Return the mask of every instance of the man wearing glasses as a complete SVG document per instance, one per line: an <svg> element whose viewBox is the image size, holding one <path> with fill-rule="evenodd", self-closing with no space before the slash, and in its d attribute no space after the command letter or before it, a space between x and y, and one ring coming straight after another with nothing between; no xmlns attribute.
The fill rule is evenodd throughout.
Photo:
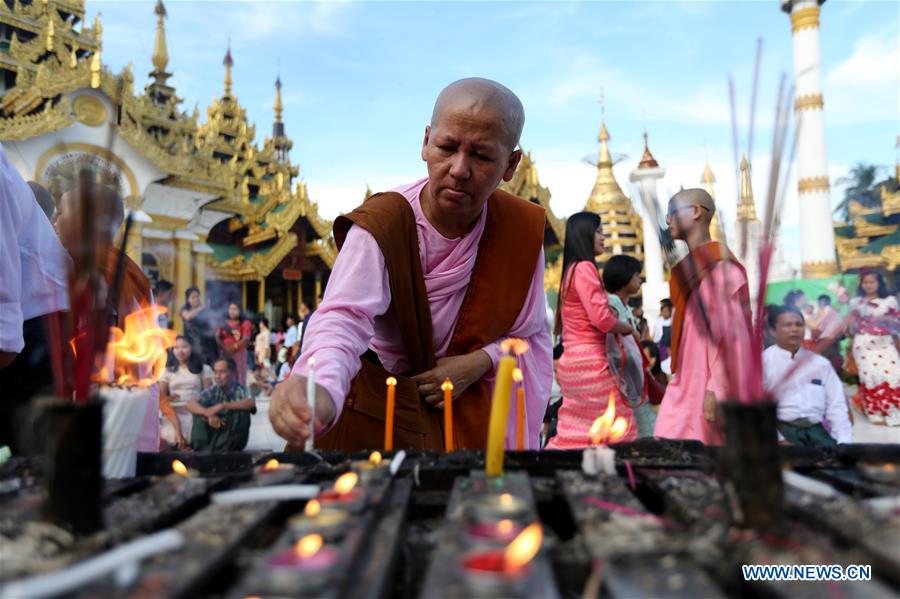
<svg viewBox="0 0 900 599"><path fill-rule="evenodd" d="M722 434L717 422L717 402L727 399L745 399L749 386L741 381L750 364L751 317L748 284L745 271L724 246L711 240L709 226L716 207L710 195L702 189L686 189L676 194L670 199L666 220L673 238L685 241L691 252L672 269L670 280L670 295L675 308L671 334L671 368L673 375L661 404L654 432L655 437L699 440L705 444L722 444Z"/></svg>

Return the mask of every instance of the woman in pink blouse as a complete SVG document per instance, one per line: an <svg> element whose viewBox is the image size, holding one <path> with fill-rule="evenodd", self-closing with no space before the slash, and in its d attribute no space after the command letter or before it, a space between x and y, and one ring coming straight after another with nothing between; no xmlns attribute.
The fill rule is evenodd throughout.
<svg viewBox="0 0 900 599"><path fill-rule="evenodd" d="M547 449L573 449L587 447L590 443L588 432L595 419L605 413L611 392L616 396L616 416L627 419L628 429L622 441L634 440L638 435L632 411L619 394L609 368L606 351L606 333L636 334L632 327L618 320L608 303L608 296L602 285L594 257L604 251L600 217L592 212L581 212L571 216L567 222L562 275L557 307L556 334L562 333L564 351L557 366L557 377L564 398L558 414L557 434L547 445Z"/></svg>
<svg viewBox="0 0 900 599"><path fill-rule="evenodd" d="M246 386L248 361L247 356L247 348L251 343L252 323L244 317L240 304L231 301L228 305L227 317L223 326L218 328L216 335L219 348L224 356L233 358L237 366L238 382Z"/></svg>

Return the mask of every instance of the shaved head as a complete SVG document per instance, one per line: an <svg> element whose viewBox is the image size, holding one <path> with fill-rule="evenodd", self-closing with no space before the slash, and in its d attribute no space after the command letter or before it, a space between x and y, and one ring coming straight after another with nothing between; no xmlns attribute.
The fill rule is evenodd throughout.
<svg viewBox="0 0 900 599"><path fill-rule="evenodd" d="M431 119L431 127L436 127L443 115L449 111L461 113L477 114L487 111L492 113L501 122L504 133L504 142L511 152L517 147L524 124L524 108L518 97L509 89L494 81L481 78L467 78L453 82L441 91L435 103Z"/></svg>
<svg viewBox="0 0 900 599"><path fill-rule="evenodd" d="M700 220L707 224L710 222L716 210L714 201L708 192L700 188L693 188L680 191L671 197L670 203L679 207L697 206L701 207L700 214Z"/></svg>

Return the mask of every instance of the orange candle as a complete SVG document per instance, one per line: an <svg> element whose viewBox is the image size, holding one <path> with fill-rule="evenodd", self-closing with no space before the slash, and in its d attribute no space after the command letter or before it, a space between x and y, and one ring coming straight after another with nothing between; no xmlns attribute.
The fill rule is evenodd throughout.
<svg viewBox="0 0 900 599"><path fill-rule="evenodd" d="M517 368L513 370L513 379L517 385L517 450L521 451L525 449L524 436L525 438L525 400L523 380L523 375L521 370Z"/></svg>
<svg viewBox="0 0 900 599"><path fill-rule="evenodd" d="M446 378L441 387L444 393L444 424L445 446L445 451L449 452L453 450L453 426L452 403L452 395L453 385L449 378Z"/></svg>
<svg viewBox="0 0 900 599"><path fill-rule="evenodd" d="M386 412L385 423L384 448L387 451L392 451L393 447L393 428L395 405L395 394L397 382L395 377L390 377L386 380L387 390Z"/></svg>

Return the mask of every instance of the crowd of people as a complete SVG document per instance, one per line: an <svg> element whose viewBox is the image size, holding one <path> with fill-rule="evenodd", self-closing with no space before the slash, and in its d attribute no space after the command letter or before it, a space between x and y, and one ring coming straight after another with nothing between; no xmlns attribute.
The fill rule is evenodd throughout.
<svg viewBox="0 0 900 599"><path fill-rule="evenodd" d="M275 386L287 377L302 345L303 333L312 312L305 301L300 305L299 321L290 315L285 318L284 326L271 330L268 318L262 315L246 315L238 301L225 303L224 311L214 309L210 303L203 303L199 288L191 287L185 291L185 302L179 309L183 324L183 333L176 337L174 347L170 349L166 368L160 381L161 449L193 449L209 451L241 450L246 445L249 435L250 415L256 412L255 399L270 396ZM170 310L172 284L161 279L154 287L154 302ZM172 327L171 319L166 319L162 326Z"/></svg>
<svg viewBox="0 0 900 599"><path fill-rule="evenodd" d="M562 405L548 411L546 431L551 431L547 448L573 448L585 445L586 432L603 408L611 391L616 395L616 414L630 424L622 440L666 435L666 428L656 427L657 412L672 374L673 325L677 315L671 298L660 301L660 315L650 331L642 321L642 306L629 300L640 293L642 264L632 256L615 255L599 269L594 258L603 251L602 225L597 215L584 211L568 219L555 332L561 334L555 371L562 393ZM834 308L832 294L820 294L813 306L800 288L787 292L782 304L764 306L765 338L762 360L763 390L776 401L779 437L783 443L813 446L828 446L853 441L851 401L874 424L900 426L900 362L897 337L900 325L897 297L889 292L882 272L867 269L861 273L856 297L850 299L844 289L836 289L836 300L846 315ZM716 439L697 430L696 436L684 435L684 428L676 438ZM844 384L858 383L858 392L848 400ZM712 300L706 308L707 317L716 317L716 308ZM714 343L723 343L711 330L706 333ZM679 413L678 426L689 420ZM715 419L715 414L703 413L706 420Z"/></svg>
<svg viewBox="0 0 900 599"><path fill-rule="evenodd" d="M584 211L568 217L556 311L550 311L544 289L544 210L498 189L499 182L511 180L522 157L518 144L524 122L523 105L510 90L496 82L475 78L456 81L439 94L420 150L428 176L371 198L334 222L334 238L340 252L313 320L308 300L273 327L264 315L247 315L238 301L212 304L191 287L174 313L174 285L161 279L151 291L146 275L115 246L103 247L106 285L125 266L117 318L152 303L170 308L159 324L171 329L173 313L183 323L159 383L159 403L152 406L164 448L222 451L245 448L257 397L271 395L269 416L273 429L295 449L315 430L316 448L348 450L382 448L386 416L385 380L396 377L394 445L426 450L485 448L496 372L511 337L519 340L516 358L524 394L524 415L509 420L505 442L509 448L523 426L525 449L585 447L592 425L611 403L626 425L618 441L649 437L723 443L720 402L775 399L781 442L817 446L852 442L851 413L842 380L859 382L853 401L872 423L900 427L900 372L898 350L900 311L882 272L862 271L856 298L841 289L810 304L802 290L791 291L782 303L753 315L746 272L727 247L710 239L709 227L717 207L704 189L683 189L670 199L664 216L670 237L687 245L687 255L670 267L670 297L660 303L658 320L648 324L640 297L642 264L636 258L617 254L600 266L595 259L604 249L602 216ZM41 317L66 310L66 278L82 227L79 202L87 198L108 204L110 241L123 220L122 198L109 190L67 191L56 205L38 185L27 187L0 148L2 218L0 382L9 393L0 406L0 445L9 441L18 420L12 412L30 401L50 373ZM452 439L445 439L442 383L452 381ZM754 324L765 320L765 349L757 344Z"/></svg>

